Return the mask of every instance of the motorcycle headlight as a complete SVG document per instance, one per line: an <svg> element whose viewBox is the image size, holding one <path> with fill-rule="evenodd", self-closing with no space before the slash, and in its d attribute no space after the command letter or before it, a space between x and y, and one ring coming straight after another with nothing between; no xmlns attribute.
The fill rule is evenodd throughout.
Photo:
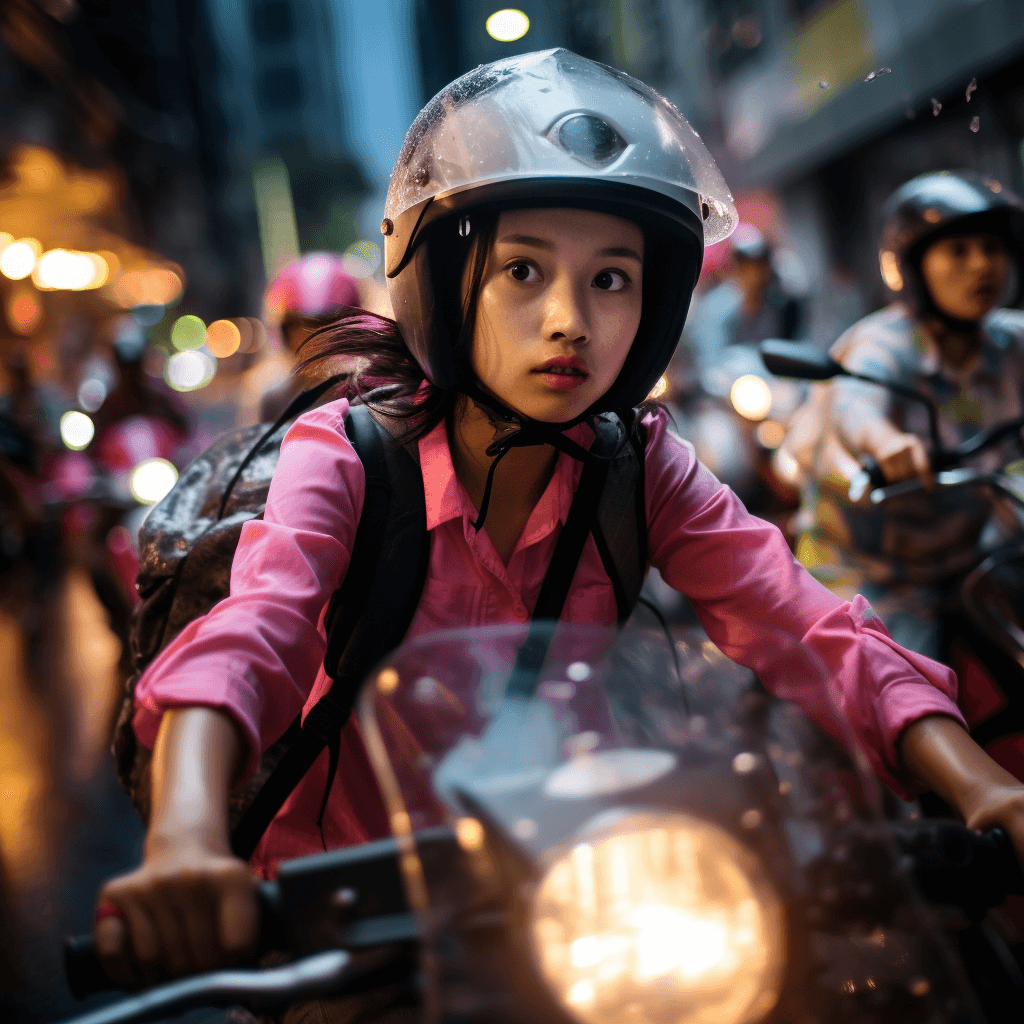
<svg viewBox="0 0 1024 1024"><path fill-rule="evenodd" d="M542 975L569 1011L586 1024L698 1024L745 1024L761 1020L777 1002L784 968L785 942L782 904L754 856L730 835L714 824L682 814L635 813L587 841L576 845L549 867L536 893L532 921L532 944Z"/></svg>
<svg viewBox="0 0 1024 1024"><path fill-rule="evenodd" d="M746 374L736 379L730 390L730 400L736 412L748 420L757 421L765 419L771 411L773 399L771 389L765 380L753 374Z"/></svg>

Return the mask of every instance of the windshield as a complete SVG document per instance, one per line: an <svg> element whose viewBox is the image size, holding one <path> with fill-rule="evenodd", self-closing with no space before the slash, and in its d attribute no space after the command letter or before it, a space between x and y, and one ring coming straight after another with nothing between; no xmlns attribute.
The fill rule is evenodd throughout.
<svg viewBox="0 0 1024 1024"><path fill-rule="evenodd" d="M489 1019L538 1019L552 999L582 1024L612 1024L621 1020L725 1023L763 1020L782 1000L797 999L816 1011L882 988L891 1006L920 1004L922 1015L873 1016L874 1020L951 1020L934 1000L934 988L953 985L943 949L926 936L915 901L877 824L877 787L853 756L810 724L795 705L768 697L751 674L728 660L700 633L655 632L547 625L500 627L434 634L409 643L376 672L360 701L360 721L402 851L405 886L423 925L429 1015L439 1018L470 1006ZM820 663L791 639L778 637L788 697L800 703L828 688ZM809 972L818 978L812 991L792 980ZM456 841L436 842L443 829Z"/></svg>

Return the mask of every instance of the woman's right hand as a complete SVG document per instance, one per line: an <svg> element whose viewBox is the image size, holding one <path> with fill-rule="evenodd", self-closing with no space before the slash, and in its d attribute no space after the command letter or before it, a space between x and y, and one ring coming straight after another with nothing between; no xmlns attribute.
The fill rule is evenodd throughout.
<svg viewBox="0 0 1024 1024"><path fill-rule="evenodd" d="M184 707L164 713L153 750L151 780L152 806L142 866L109 882L100 891L98 911L109 905L116 913L101 915L94 928L98 954L112 980L129 989L152 985L177 976L209 970L236 961L255 947L258 929L257 882L246 863L231 854L228 827L228 793L245 755L244 738L231 717L215 708Z"/></svg>
<svg viewBox="0 0 1024 1024"><path fill-rule="evenodd" d="M225 850L189 841L162 842L151 835L147 840L147 854L140 868L110 880L99 893L98 906L111 905L125 916L105 915L94 926L97 952L110 978L128 990L156 984L174 977L212 970L238 961L255 949L259 920L255 879L246 863Z"/></svg>

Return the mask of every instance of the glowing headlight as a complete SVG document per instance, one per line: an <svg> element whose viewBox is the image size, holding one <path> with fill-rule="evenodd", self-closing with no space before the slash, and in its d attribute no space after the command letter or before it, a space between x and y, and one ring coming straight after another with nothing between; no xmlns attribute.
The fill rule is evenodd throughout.
<svg viewBox="0 0 1024 1024"><path fill-rule="evenodd" d="M731 387L730 400L735 410L744 418L754 421L762 420L771 412L772 402L772 394L767 382L753 374L745 374L737 379Z"/></svg>
<svg viewBox="0 0 1024 1024"><path fill-rule="evenodd" d="M532 925L533 946L542 975L564 1004L584 1024L618 1024L622 1021L657 1024L745 1024L761 1020L777 1002L783 972L785 942L782 906L754 856L725 831L708 822L680 814L637 813L590 841L576 846L550 867L536 892Z"/></svg>
<svg viewBox="0 0 1024 1024"><path fill-rule="evenodd" d="M140 463L132 470L130 481L130 489L133 497L141 504L153 504L163 498L171 489L177 480L178 474L176 468L168 460L153 457Z"/></svg>

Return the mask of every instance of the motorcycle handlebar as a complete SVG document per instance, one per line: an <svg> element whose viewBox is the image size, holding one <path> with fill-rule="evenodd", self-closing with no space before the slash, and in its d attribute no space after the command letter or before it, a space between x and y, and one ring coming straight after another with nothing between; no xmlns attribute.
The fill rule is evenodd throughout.
<svg viewBox="0 0 1024 1024"><path fill-rule="evenodd" d="M953 488L968 485L987 485L1024 508L1024 492L1018 490L1009 479L997 473L985 473L966 467L948 470L935 474L934 483L935 488ZM924 486L918 477L892 484L884 484L873 487L869 493L870 502L877 505L894 498L920 491ZM866 477L859 475L851 482L849 493L850 501L859 501L870 484Z"/></svg>
<svg viewBox="0 0 1024 1024"><path fill-rule="evenodd" d="M109 978L97 953L93 934L66 937L63 946L65 977L70 991L75 998L82 999L93 994L119 988L118 984ZM261 918L260 951L265 951L272 947L276 931L273 924L279 893L275 882L264 882L257 888L257 899Z"/></svg>
<svg viewBox="0 0 1024 1024"><path fill-rule="evenodd" d="M897 840L904 853L912 857L912 873L923 895L931 902L957 906L973 917L981 918L988 909L1003 903L1008 895L1024 895L1024 874L1009 837L1003 829L996 827L981 833L974 832L955 822L935 820L896 827Z"/></svg>

